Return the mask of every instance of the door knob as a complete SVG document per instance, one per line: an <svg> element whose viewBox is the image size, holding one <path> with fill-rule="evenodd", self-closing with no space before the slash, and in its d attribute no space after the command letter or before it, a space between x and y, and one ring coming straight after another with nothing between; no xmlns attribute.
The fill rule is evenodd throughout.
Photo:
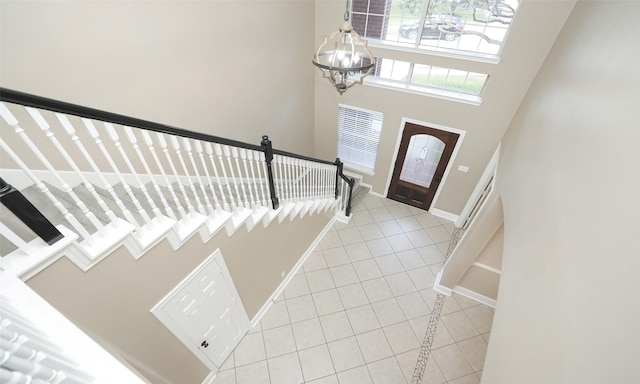
<svg viewBox="0 0 640 384"><path fill-rule="evenodd" d="M209 344L206 340L202 342L201 345L202 347L207 348Z"/></svg>

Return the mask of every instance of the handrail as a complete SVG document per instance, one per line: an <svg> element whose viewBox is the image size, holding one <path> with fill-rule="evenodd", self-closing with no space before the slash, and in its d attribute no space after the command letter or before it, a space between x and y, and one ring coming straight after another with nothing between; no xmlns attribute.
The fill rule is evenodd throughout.
<svg viewBox="0 0 640 384"><path fill-rule="evenodd" d="M0 101L4 101L25 106L37 108L91 119L104 121L109 123L133 127L168 134L215 143L258 151L264 151L262 146L192 131L167 125L114 113L66 102L1 87L0 88ZM323 164L335 165L334 162L324 160L275 149L272 150L274 154L281 155Z"/></svg>
<svg viewBox="0 0 640 384"><path fill-rule="evenodd" d="M351 196L355 181L346 177L343 173L342 163L338 158L333 162L314 158L272 148L268 137L264 136L260 145L256 145L197 132L136 118L57 100L0 87L0 101L31 107L93 120L99 120L104 122L177 136L251 150L258 151L265 153L269 177L269 186L273 209L277 208L279 204L275 189L270 162L274 154L337 167L335 190L335 199L339 197L339 179L344 180L349 187L345 210L346 215L349 216L351 207Z"/></svg>

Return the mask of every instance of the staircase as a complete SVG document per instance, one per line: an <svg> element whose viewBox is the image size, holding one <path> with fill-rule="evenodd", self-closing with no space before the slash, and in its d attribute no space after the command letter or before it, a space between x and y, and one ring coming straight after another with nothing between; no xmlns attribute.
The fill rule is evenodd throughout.
<svg viewBox="0 0 640 384"><path fill-rule="evenodd" d="M136 260L141 257L163 239L167 239L175 250L196 234L206 243L221 230L231 236L243 226L247 230L324 212L335 212L337 220L348 221L352 207L364 198L370 189L359 184L359 178L345 176L340 160L329 162L273 149L269 137L263 136L260 145L244 143L176 128L0 88L0 120L3 134L0 138L1 196L4 205L0 205L1 268L26 280L64 255L86 272L123 244Z"/></svg>

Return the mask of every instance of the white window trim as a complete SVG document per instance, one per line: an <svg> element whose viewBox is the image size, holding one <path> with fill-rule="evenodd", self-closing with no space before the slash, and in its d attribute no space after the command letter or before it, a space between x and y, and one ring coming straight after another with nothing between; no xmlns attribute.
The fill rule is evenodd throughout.
<svg viewBox="0 0 640 384"><path fill-rule="evenodd" d="M342 161L345 167L351 170L371 176L375 175L375 163L377 160L377 156L379 148L380 140L380 135L378 141L376 148L376 159L372 168L370 169L366 167L352 163L345 159L340 158L340 161ZM375 111L363 108L345 104L339 103L338 106L338 125L337 127L339 135L340 124L340 109L344 108L356 111L362 112L373 115L381 115L384 120L384 114L379 111ZM338 141L336 148L336 152L338 152L338 148L340 143Z"/></svg>
<svg viewBox="0 0 640 384"><path fill-rule="evenodd" d="M467 94L441 89L407 83L395 82L391 80L380 78L376 76L367 76L362 84L386 89L411 93L413 94L432 97L445 100L463 103L476 106L480 106L482 103L482 97L480 96Z"/></svg>

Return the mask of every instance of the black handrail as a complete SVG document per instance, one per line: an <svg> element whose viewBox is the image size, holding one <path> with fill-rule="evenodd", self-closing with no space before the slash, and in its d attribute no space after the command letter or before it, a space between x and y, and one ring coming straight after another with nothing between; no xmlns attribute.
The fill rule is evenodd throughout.
<svg viewBox="0 0 640 384"><path fill-rule="evenodd" d="M271 160L275 154L328 165L332 165L337 167L335 191L335 198L338 199L338 183L340 177L350 186L346 213L349 217L351 205L351 196L354 180L346 177L342 171L342 164L339 159L334 162L318 159L272 148L268 137L264 135L261 145L256 145L197 132L118 114L74 104L0 87L0 101L62 113L105 122L173 135L231 146L264 152L267 165L272 205L275 210L279 204L276 194L271 167Z"/></svg>

